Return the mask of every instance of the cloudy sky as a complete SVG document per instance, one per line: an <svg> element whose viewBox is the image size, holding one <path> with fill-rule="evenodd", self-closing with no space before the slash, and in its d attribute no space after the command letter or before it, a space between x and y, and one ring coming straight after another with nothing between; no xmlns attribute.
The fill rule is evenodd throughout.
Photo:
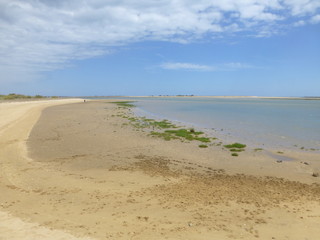
<svg viewBox="0 0 320 240"><path fill-rule="evenodd" d="M320 96L320 0L122 0L0 0L0 95L13 92L28 94L59 95L157 95L161 94L230 95L285 96Z"/></svg>

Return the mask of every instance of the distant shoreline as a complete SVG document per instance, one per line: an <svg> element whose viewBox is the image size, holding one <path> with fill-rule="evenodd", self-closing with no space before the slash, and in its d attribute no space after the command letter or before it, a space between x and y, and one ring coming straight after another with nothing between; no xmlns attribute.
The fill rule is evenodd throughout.
<svg viewBox="0 0 320 240"><path fill-rule="evenodd" d="M150 95L152 96L81 96L81 98L208 98L227 99L271 99L290 100L320 100L320 97L281 97L261 96L209 96L189 95L160 95L154 96Z"/></svg>
<svg viewBox="0 0 320 240"><path fill-rule="evenodd" d="M64 99L77 98L85 99L108 98L162 98L203 98L224 99L269 99L290 100L320 100L320 96L300 97L284 97L262 96L213 96L191 95L161 95L139 96L62 96L56 97L46 96L39 98L35 97L13 98L9 98L7 99L3 98L6 95L0 95L0 96L3 96L0 98L0 102L16 102L27 101L48 100Z"/></svg>

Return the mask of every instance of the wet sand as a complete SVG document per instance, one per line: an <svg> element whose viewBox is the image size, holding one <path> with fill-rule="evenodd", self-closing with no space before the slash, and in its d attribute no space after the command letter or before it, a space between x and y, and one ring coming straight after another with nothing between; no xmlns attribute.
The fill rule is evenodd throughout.
<svg viewBox="0 0 320 240"><path fill-rule="evenodd" d="M316 239L320 234L320 179L311 176L320 166L319 155L312 153L286 153L295 160L278 163L275 158L265 153L248 150L235 157L231 157L230 152L218 146L211 146L205 149L199 148L197 142L181 142L177 140L166 141L148 136L148 129L133 128L123 116L127 111L105 101L91 102L55 106L44 109L36 108L38 116L25 109L25 118L11 122L11 127L0 127L1 140L0 158L1 164L0 187L1 194L0 199L0 220L0 239L27 239L26 236L40 236L49 239L49 235L57 239ZM8 219L19 225L16 232L26 234L13 237L12 225ZM25 136L24 141L18 140Z"/></svg>

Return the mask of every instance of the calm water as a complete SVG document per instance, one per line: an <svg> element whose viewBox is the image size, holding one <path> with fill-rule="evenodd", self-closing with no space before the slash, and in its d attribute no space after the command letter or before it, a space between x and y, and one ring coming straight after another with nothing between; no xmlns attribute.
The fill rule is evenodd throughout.
<svg viewBox="0 0 320 240"><path fill-rule="evenodd" d="M320 149L320 101L314 100L256 99L228 99L198 98L194 97L190 98L171 98L131 98L139 101L135 103L137 106L136 113L140 115L156 118L177 121L200 128L204 129L211 135L216 136L230 142L238 141L243 142L255 147L295 148L299 149L303 147L308 149L312 148L316 149Z"/></svg>

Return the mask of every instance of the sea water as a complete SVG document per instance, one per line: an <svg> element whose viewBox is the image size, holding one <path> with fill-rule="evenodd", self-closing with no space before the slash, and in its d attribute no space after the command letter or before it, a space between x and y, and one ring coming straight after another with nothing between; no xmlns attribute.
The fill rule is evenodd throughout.
<svg viewBox="0 0 320 240"><path fill-rule="evenodd" d="M191 97L171 97L151 98L133 98L137 107L135 111L137 115L160 119L166 119L177 122L183 125L191 126L205 130L207 134L218 137L224 141L246 143L254 147L290 148L320 152L320 100L286 99L239 98L213 98Z"/></svg>

